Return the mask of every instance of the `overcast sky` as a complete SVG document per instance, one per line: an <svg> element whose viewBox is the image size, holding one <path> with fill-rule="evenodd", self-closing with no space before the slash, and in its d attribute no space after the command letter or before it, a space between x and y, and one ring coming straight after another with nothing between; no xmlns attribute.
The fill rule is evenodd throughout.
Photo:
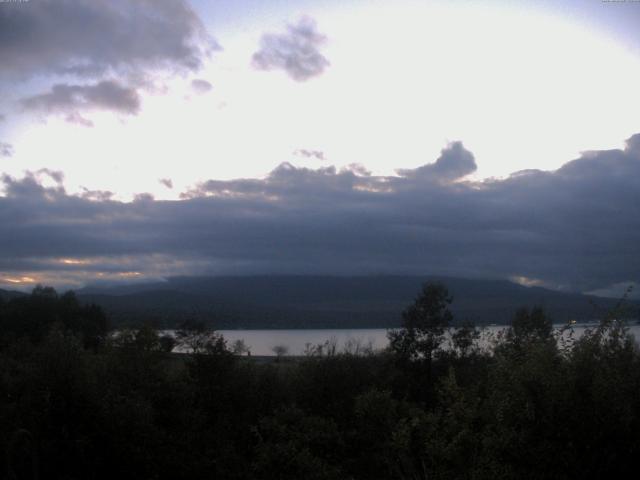
<svg viewBox="0 0 640 480"><path fill-rule="evenodd" d="M341 274L386 273L439 274L485 278L507 278L521 283L573 291L613 292L640 281L640 135L640 10L640 3L593 0L455 2L328 0L321 1L195 0L33 0L0 4L0 287L27 288L38 282L73 288L93 281L140 281L180 274L316 273Z"/></svg>

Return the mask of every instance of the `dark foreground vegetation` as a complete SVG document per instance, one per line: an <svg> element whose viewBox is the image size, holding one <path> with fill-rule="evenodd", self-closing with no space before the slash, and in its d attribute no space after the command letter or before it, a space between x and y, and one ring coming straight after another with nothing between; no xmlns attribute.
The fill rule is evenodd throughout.
<svg viewBox="0 0 640 480"><path fill-rule="evenodd" d="M635 343L615 314L604 316L600 324L575 341L558 342L549 319L541 309L519 310L505 334L495 338L491 349L480 349L477 330L471 324L459 327L446 336L452 321L447 290L438 284L426 284L414 303L403 312L403 328L390 333L391 347L382 353L310 349L307 357L260 364L233 354L221 337L197 324L185 323L178 339L192 354L170 353L175 343L147 326L110 336L100 308L81 305L71 293L60 296L50 288L37 288L31 296L0 302L0 476L10 479L441 479L626 478L634 475L640 453L640 357Z"/></svg>

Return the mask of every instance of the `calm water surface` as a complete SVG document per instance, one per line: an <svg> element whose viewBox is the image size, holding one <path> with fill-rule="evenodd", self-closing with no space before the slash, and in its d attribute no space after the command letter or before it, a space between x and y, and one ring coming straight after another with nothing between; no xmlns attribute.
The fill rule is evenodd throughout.
<svg viewBox="0 0 640 480"><path fill-rule="evenodd" d="M388 344L387 329L321 329L299 330L219 330L230 346L237 340L243 340L250 349L252 355L269 356L274 355L273 347L282 346L286 347L289 355L303 355L308 346L322 344L326 342L335 343L338 351L342 351L357 344L361 346L371 345L374 350L384 349ZM490 326L483 329L483 335L480 342L481 346L485 347L489 345L491 338L507 327L501 326ZM573 327L573 337L578 338L583 333L586 326ZM640 325L630 326L630 331L636 338L640 340Z"/></svg>

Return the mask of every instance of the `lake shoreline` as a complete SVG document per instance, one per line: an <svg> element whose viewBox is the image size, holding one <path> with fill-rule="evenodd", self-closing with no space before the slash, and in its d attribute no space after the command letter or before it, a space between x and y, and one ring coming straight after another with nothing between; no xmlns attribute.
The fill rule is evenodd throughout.
<svg viewBox="0 0 640 480"><path fill-rule="evenodd" d="M231 348L235 342L241 341L249 349L252 357L276 357L275 349L280 349L280 357L306 357L321 346L325 353L328 349L337 353L370 352L377 352L385 349L389 343L387 334L390 329L381 328L367 329L348 328L348 329L224 329L214 331L223 336L227 344ZM599 323L584 323L575 325L553 324L554 331L559 332L568 327L564 334L565 338L579 338L586 329L596 327ZM494 325L485 327L479 327L481 334L479 341L482 348L489 348L494 339L509 325ZM629 330L636 338L640 338L640 325L629 325ZM176 330L162 330L161 334L175 335Z"/></svg>

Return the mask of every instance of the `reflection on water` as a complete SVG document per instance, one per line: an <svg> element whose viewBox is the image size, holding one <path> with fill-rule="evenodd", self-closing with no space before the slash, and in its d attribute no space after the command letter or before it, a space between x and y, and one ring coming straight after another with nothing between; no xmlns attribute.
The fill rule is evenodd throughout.
<svg viewBox="0 0 640 480"><path fill-rule="evenodd" d="M361 348L370 346L375 350L384 349L388 344L387 329L320 329L300 330L294 329L292 330L219 330L230 345L237 340L243 340L250 349L251 355L268 356L275 355L273 348L281 346L286 348L288 355L303 355L305 351L311 347L329 342L330 346L334 344L339 352L345 349ZM481 347L486 348L506 326L490 326L483 329L483 333L480 342ZM592 327L596 325L582 325L573 327L573 338L579 338L587 327ZM630 331L636 338L640 340L640 326L635 325L630 327ZM559 324L556 328L562 328ZM566 331L564 336L568 338Z"/></svg>

